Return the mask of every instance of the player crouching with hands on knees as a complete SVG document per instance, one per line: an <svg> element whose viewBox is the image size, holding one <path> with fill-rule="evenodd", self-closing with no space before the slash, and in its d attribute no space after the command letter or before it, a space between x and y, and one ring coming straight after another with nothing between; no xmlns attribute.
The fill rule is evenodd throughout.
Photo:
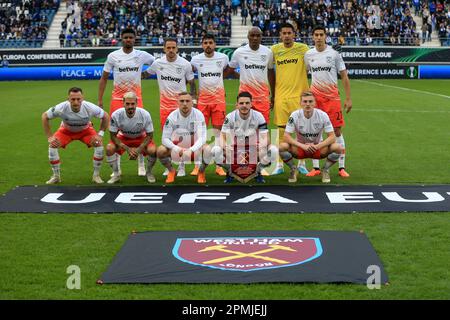
<svg viewBox="0 0 450 320"><path fill-rule="evenodd" d="M111 118L109 131L110 131L111 140L107 147L107 161L114 172L108 183L113 184L121 180L121 176L117 158L126 151L130 160L136 160L140 154L148 157L146 175L149 183L154 183L156 180L152 173L152 169L156 161L156 147L153 141L153 124L150 113L143 108L137 108L137 97L135 93L131 92L127 92L123 97L123 107L113 112Z"/></svg>
<svg viewBox="0 0 450 320"><path fill-rule="evenodd" d="M322 183L330 183L329 168L338 160L343 151L342 147L334 141L336 141L333 127L327 114L321 110L315 108L315 100L314 95L309 91L301 93L301 108L293 112L289 118L284 135L284 141L280 144L279 149L280 155L283 160L290 168L290 175L288 181L294 184L297 180L297 170L292 158L302 159L307 158L319 159L327 157L322 174ZM327 133L327 138L321 142L323 132ZM296 140L290 135L295 132L296 134Z"/></svg>
<svg viewBox="0 0 450 320"><path fill-rule="evenodd" d="M45 133L47 135L49 146L49 158L53 173L52 177L45 183L50 184L55 184L61 182L60 171L60 159L58 151L59 148L64 148L70 143L75 140L79 140L89 147L94 147L94 153L93 160L94 172L91 180L95 183L104 183L99 175L103 157L104 150L102 140L104 132L108 126L110 116L95 104L83 100L82 88L73 87L68 90L68 100L57 105L42 114L42 121ZM49 119L62 118L62 123L58 130L52 135ZM101 118L101 124L98 134L93 127L91 121L92 117Z"/></svg>
<svg viewBox="0 0 450 320"><path fill-rule="evenodd" d="M193 103L192 96L186 92L181 92L178 96L178 108L170 113L163 127L162 140L162 145L158 147L157 154L158 158L163 166L169 170L165 183L174 183L176 172L172 165L172 160L187 163L191 161L199 161L201 156L201 164L198 171L197 180L198 183L206 183L205 172L206 167L211 161L211 154L209 146L206 144L207 136L207 130L204 116L201 111L193 107Z"/></svg>
<svg viewBox="0 0 450 320"><path fill-rule="evenodd" d="M270 165L270 163L275 162L278 156L278 148L270 143L266 121L263 115L258 111L252 109L252 96L249 92L243 91L237 96L236 109L227 115L223 124L219 144L213 147L212 152L213 157L217 164L223 167L227 172L227 177L223 183L229 183L233 181L233 176L239 178L241 182L245 182L254 176L257 183L263 183L265 182L261 173L262 169Z"/></svg>

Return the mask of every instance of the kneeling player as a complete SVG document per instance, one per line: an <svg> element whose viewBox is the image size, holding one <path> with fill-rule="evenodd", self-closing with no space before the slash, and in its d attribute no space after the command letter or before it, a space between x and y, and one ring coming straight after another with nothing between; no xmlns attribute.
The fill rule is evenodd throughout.
<svg viewBox="0 0 450 320"><path fill-rule="evenodd" d="M93 159L94 171L92 178L93 183L104 183L99 175L103 157L104 150L102 140L103 135L108 126L109 118L108 114L99 107L92 103L83 100L82 89L75 87L71 87L68 93L68 101L63 102L51 108L42 114L42 123L49 142L49 158L53 173L52 177L45 183L50 184L55 184L61 182L60 173L60 159L58 151L59 148L64 148L70 143L75 140L79 140L89 147L94 147L94 155ZM60 117L62 121L60 128L52 135L49 120ZM90 120L93 116L101 119L100 131L97 133L94 129Z"/></svg>
<svg viewBox="0 0 450 320"><path fill-rule="evenodd" d="M269 144L268 130L266 121L263 115L258 111L252 109L252 95L245 91L240 93L237 98L236 109L226 116L221 132L220 145L213 146L212 154L217 164L222 166L228 173L225 183L229 183L233 180L232 175L232 165L240 167L246 167L247 174L253 168L256 173L256 180L259 184L265 182L261 174L261 170L270 165L271 161L275 161L278 155L278 151L276 147ZM226 156L224 162L224 151Z"/></svg>
<svg viewBox="0 0 450 320"><path fill-rule="evenodd" d="M136 94L132 92L128 92L123 97L123 108L116 110L111 116L110 129L111 140L107 147L107 161L113 170L113 174L108 183L113 184L120 181L121 175L119 171L118 157L126 151L130 160L136 160L140 154L148 157L148 161L146 173L147 179L150 184L156 181L152 173L152 169L156 161L156 147L152 140L153 134L153 124L149 112L142 108L137 108L137 98Z"/></svg>
<svg viewBox="0 0 450 320"><path fill-rule="evenodd" d="M329 168L338 160L343 151L342 147L334 141L336 140L333 127L327 114L321 110L315 108L315 98L311 92L304 92L301 96L301 109L293 112L290 117L286 126L284 137L284 142L280 144L279 150L281 158L290 168L290 175L288 181L294 184L297 180L297 170L292 158L294 157L298 159L311 158L315 159L328 158L323 168L322 177L322 183L330 183ZM324 131L327 135L326 139L321 142L321 138ZM296 140L290 135L295 132L296 134Z"/></svg>
<svg viewBox="0 0 450 320"><path fill-rule="evenodd" d="M207 130L204 116L201 111L193 107L193 103L192 96L186 92L181 92L178 97L178 108L170 113L163 127L162 140L162 145L158 147L157 154L158 158L164 167L168 168L168 174L166 179L166 183L174 183L176 172L172 165L172 160L177 161L183 160L185 164L191 161L201 161L197 177L197 183L206 183L205 170L210 161L210 151L209 147L206 143L207 137Z"/></svg>

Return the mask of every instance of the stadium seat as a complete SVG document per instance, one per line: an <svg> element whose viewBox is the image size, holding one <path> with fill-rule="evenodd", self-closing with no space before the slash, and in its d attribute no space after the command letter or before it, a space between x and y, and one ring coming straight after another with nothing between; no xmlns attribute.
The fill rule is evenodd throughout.
<svg viewBox="0 0 450 320"><path fill-rule="evenodd" d="M22 35L23 39L16 39L2 43L0 43L0 47L13 48L26 48L32 46L27 39L33 34L40 34L41 37L44 32L44 38L46 35L53 19L60 4L60 1L49 1L31 0L27 1L29 4L28 9L22 9L18 4L26 1L16 1L4 2L0 4L0 9L2 14L0 14L0 25L4 25L7 26L5 32L7 37L17 37L11 30L9 26L14 25L19 27L23 27ZM30 16L34 19L30 24L28 20L20 21L21 17L27 17ZM13 17L14 21L11 22L9 17ZM43 41L41 39L41 47Z"/></svg>

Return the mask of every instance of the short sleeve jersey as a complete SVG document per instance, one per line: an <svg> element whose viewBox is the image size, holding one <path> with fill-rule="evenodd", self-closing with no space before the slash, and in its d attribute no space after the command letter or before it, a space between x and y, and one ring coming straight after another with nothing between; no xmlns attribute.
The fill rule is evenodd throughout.
<svg viewBox="0 0 450 320"><path fill-rule="evenodd" d="M100 119L104 117L104 113L103 109L92 103L87 101L82 101L82 103L79 112L73 112L70 105L70 101L65 101L51 108L46 112L49 119L60 118L62 119L61 127L65 128L71 132L80 132L87 128L91 125L91 118L95 117Z"/></svg>
<svg viewBox="0 0 450 320"><path fill-rule="evenodd" d="M122 100L124 94L130 91L135 93L142 100L141 79L141 73L144 65L151 65L155 60L152 55L144 51L134 49L131 53L127 54L123 52L123 49L113 51L109 54L105 63L103 70L109 73L113 71L114 85L112 96L112 100Z"/></svg>
<svg viewBox="0 0 450 320"><path fill-rule="evenodd" d="M208 104L214 104L225 103L225 92L223 80L223 70L228 66L229 60L227 55L219 52L214 52L214 56L210 58L206 57L204 53L194 56L191 61L191 65L197 70L199 82L199 103Z"/></svg>
<svg viewBox="0 0 450 320"><path fill-rule="evenodd" d="M271 47L275 66L276 77L275 94L275 100L278 101L300 97L301 93L308 90L308 82L306 68L304 62L304 55L310 48L305 44L295 42L291 48L285 48L282 42Z"/></svg>
<svg viewBox="0 0 450 320"><path fill-rule="evenodd" d="M252 50L248 44L235 50L230 61L229 66L232 68L240 67L240 83L239 92L248 91L252 96L252 100L266 100L270 95L270 89L268 81L268 69L273 69L273 62L272 51L267 47L261 44L256 51Z"/></svg>
<svg viewBox="0 0 450 320"><path fill-rule="evenodd" d="M242 119L240 115L238 110L234 110L226 116L221 132L232 135L239 139L253 136L259 133L263 133L268 132L267 124L263 115L259 112L251 108L249 117L246 119Z"/></svg>
<svg viewBox="0 0 450 320"><path fill-rule="evenodd" d="M185 59L179 56L178 55L174 62L169 62L165 55L164 56L156 60L147 71L154 75L156 73L160 92L160 109L173 109L173 107L178 105L178 94L186 90L186 81L194 80L194 76L191 64Z"/></svg>
<svg viewBox="0 0 450 320"><path fill-rule="evenodd" d="M329 118L327 114L321 110L317 109L313 109L313 115L309 119L304 116L304 110L300 109L293 112L289 118L288 122L286 126L285 132L290 133L296 133L297 139L300 143L312 143L316 144L320 143L321 138L323 132L329 133L334 131L333 127Z"/></svg>
<svg viewBox="0 0 450 320"><path fill-rule="evenodd" d="M324 51L319 52L316 48L310 49L305 55L305 64L310 71L312 76L311 87L313 94L332 100L339 100L338 81L338 73L346 69L345 64L340 54L331 47L327 46Z"/></svg>
<svg viewBox="0 0 450 320"><path fill-rule="evenodd" d="M128 117L125 108L120 108L114 112L111 116L110 125L109 131L115 133L121 132L120 133L127 138L133 139L141 137L154 131L153 124L150 113L142 108L137 108L133 117L131 118Z"/></svg>

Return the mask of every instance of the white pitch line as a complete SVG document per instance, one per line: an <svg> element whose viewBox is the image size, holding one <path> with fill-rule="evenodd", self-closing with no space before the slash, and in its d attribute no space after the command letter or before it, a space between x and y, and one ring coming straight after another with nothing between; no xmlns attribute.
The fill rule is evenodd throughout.
<svg viewBox="0 0 450 320"><path fill-rule="evenodd" d="M450 99L450 96L435 93L426 91L413 89L395 86L377 83L378 82L374 82L363 80L356 80L356 79L352 81L355 81L369 84L376 85L383 87L388 87L397 89L411 92L415 92L425 94L437 96L448 99Z"/></svg>

